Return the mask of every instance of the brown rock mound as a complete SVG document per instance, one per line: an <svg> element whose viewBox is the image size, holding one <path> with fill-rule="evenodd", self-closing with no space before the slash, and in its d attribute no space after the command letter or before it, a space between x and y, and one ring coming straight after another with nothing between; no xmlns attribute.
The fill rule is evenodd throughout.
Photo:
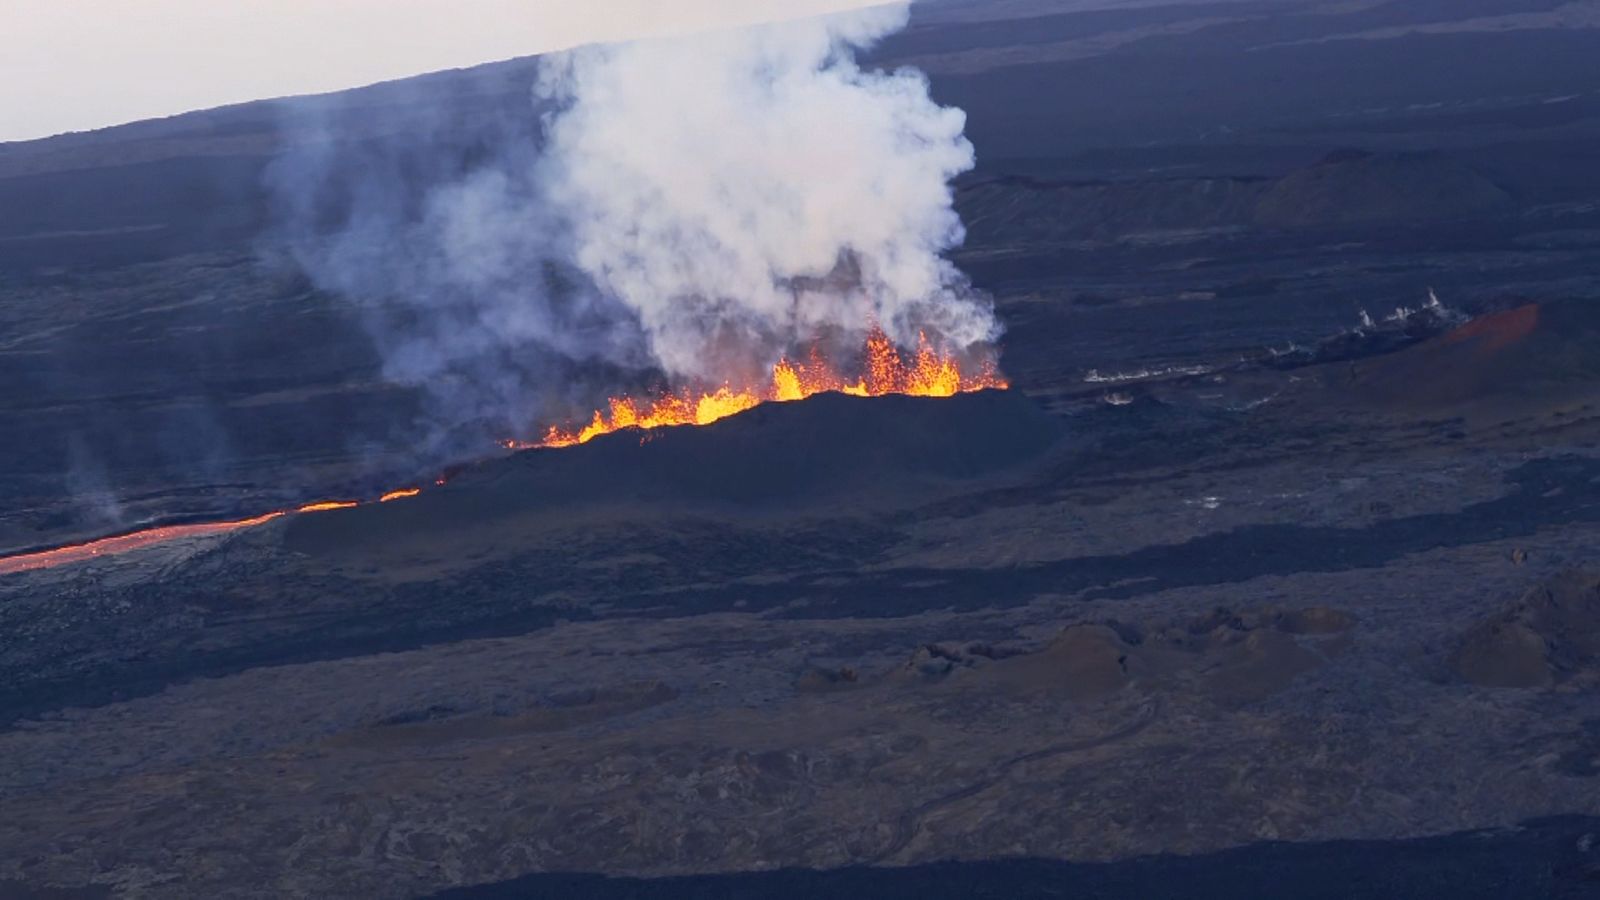
<svg viewBox="0 0 1600 900"><path fill-rule="evenodd" d="M829 693L851 689L860 685L859 675L855 669L849 667L835 668L811 667L796 681L796 689L803 693Z"/></svg>
<svg viewBox="0 0 1600 900"><path fill-rule="evenodd" d="M1302 635L1327 635L1343 633L1355 625L1355 618L1348 613L1324 607L1310 607L1305 609L1281 611L1274 614L1273 623L1276 628L1289 634Z"/></svg>
<svg viewBox="0 0 1600 900"><path fill-rule="evenodd" d="M1161 624L1148 629L1120 621L1071 624L1044 646L1033 650L976 645L929 644L918 648L890 679L914 683L937 682L959 675L952 683L999 688L1026 694L1049 694L1075 701L1095 700L1138 685L1185 686L1228 706L1256 702L1285 688L1300 675L1324 665L1349 646L1354 616L1321 606L1290 610L1269 609L1239 612L1222 607L1200 616Z"/></svg>
<svg viewBox="0 0 1600 900"><path fill-rule="evenodd" d="M1207 674L1206 681L1210 692L1220 700L1237 703L1246 703L1263 699L1287 686L1294 678L1323 664L1324 658L1301 646L1293 635L1273 629L1260 628L1240 634L1236 639L1219 639L1208 653L1216 667Z"/></svg>
<svg viewBox="0 0 1600 900"><path fill-rule="evenodd" d="M1041 651L1005 661L997 667L997 679L1017 687L1028 687L1059 692L1073 699L1088 699L1108 694L1126 687L1142 667L1134 648L1115 629L1102 625L1076 625L1066 629Z"/></svg>
<svg viewBox="0 0 1600 900"><path fill-rule="evenodd" d="M1533 589L1504 611L1468 629L1452 657L1452 666L1463 679L1486 687L1547 688L1583 673L1600 671L1600 574L1574 571L1563 574Z"/></svg>

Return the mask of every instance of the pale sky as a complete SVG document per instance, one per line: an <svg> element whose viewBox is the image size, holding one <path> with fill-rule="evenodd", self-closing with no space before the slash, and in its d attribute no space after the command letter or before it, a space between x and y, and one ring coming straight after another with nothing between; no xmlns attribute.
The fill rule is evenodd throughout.
<svg viewBox="0 0 1600 900"><path fill-rule="evenodd" d="M0 142L96 128L237 102L342 89L422 73L516 57L588 43L674 33L801 16L870 5L883 0L0 0Z"/></svg>

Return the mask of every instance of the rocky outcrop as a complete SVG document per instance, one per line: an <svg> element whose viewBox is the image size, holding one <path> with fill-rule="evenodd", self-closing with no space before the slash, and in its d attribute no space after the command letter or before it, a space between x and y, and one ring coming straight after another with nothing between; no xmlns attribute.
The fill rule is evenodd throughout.
<svg viewBox="0 0 1600 900"><path fill-rule="evenodd" d="M1355 619L1349 613L1322 607L1241 611L1221 608L1197 617L1143 626L1114 620L1070 625L1041 647L1027 649L980 644L930 644L919 647L900 670L889 675L893 681L943 681L1003 690L1009 694L1052 695L1074 701L1091 701L1139 685L1194 692L1224 706L1237 706L1262 700L1283 689L1302 674L1320 667L1347 647Z"/></svg>
<svg viewBox="0 0 1600 900"><path fill-rule="evenodd" d="M1359 151L1341 151L1306 169L1291 174L1273 184L1254 209L1254 221L1264 226L1288 228L1395 222L1428 221L1510 213L1517 206L1513 197L1478 171L1458 161L1437 153L1372 154Z"/></svg>
<svg viewBox="0 0 1600 900"><path fill-rule="evenodd" d="M1600 574L1573 570L1536 587L1501 612L1474 625L1462 637L1451 661L1460 677L1480 686L1532 689L1548 688L1582 676L1600 673Z"/></svg>

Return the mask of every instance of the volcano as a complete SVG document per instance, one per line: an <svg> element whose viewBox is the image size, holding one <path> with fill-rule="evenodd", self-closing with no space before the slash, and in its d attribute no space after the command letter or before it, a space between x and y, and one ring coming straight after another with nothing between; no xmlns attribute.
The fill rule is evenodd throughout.
<svg viewBox="0 0 1600 900"><path fill-rule="evenodd" d="M856 59L800 51L751 67L790 42L729 31L707 48L595 48L569 96L534 97L550 67L535 59L0 148L0 552L60 553L0 568L0 897L917 897L1594 897L1600 868L1600 213L1600 31L1557 0L1198 3L943 0L911 5L912 27Z"/></svg>
<svg viewBox="0 0 1600 900"><path fill-rule="evenodd" d="M515 522L544 521L599 511L718 514L748 517L774 513L902 508L1003 477L1046 455L1062 438L1061 424L1016 390L984 390L940 399L898 395L869 398L829 392L796 402L766 404L709 425L653 429L630 428L598 436L580 447L531 449L469 469L445 485L406 502L362 507L337 515L305 517L292 521L284 536L289 549L311 553L408 541L432 544L460 531L496 532Z"/></svg>
<svg viewBox="0 0 1600 900"><path fill-rule="evenodd" d="M1059 424L1015 390L983 387L944 395L824 393L797 400L764 402L720 415L701 426L691 421L657 426L620 423L597 416L594 430L577 439L514 447L512 457L471 467L434 492L409 487L387 491L370 504L352 500L318 501L245 519L158 526L75 544L0 557L0 575L46 569L124 553L188 538L224 535L294 516L293 538L320 547L394 538L397 532L425 538L446 522L461 527L566 508L739 509L746 513L836 503L842 495L863 506L897 505L937 495L941 484L970 481L1014 467L1044 452L1058 439ZM323 513L340 513L339 522L319 527L308 523Z"/></svg>

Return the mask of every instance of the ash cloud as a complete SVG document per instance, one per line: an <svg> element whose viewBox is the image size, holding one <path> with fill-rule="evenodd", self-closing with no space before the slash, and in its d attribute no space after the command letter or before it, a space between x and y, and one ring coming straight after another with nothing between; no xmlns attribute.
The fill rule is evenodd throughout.
<svg viewBox="0 0 1600 900"><path fill-rule="evenodd" d="M974 165L963 112L935 105L920 72L863 70L855 55L907 24L908 9L900 6L684 38L587 48L544 58L515 105L486 116L481 109L396 103L401 122L359 142L340 136L360 112L329 101L296 110L292 141L269 175L280 215L280 239L317 287L360 303L392 380L422 388L430 399L429 416L448 430L469 423L515 433L587 405L632 378L679 384L749 378L818 336L858 337L877 322L902 346L914 346L921 331L953 350L982 345L998 336L991 307L943 255L965 238L948 182Z"/></svg>

